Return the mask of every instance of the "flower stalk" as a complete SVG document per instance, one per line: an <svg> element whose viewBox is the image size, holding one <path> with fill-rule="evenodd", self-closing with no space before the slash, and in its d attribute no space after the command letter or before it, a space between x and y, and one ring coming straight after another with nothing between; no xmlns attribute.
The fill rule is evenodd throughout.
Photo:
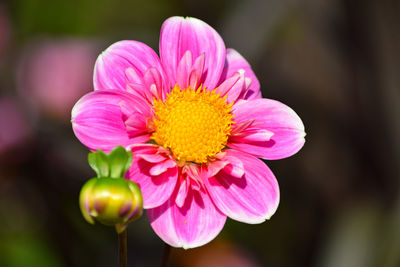
<svg viewBox="0 0 400 267"><path fill-rule="evenodd" d="M166 243L165 243L163 255L161 266L162 267L167 267L168 265L169 260L172 247Z"/></svg>
<svg viewBox="0 0 400 267"><path fill-rule="evenodd" d="M119 267L127 267L127 231L126 229L119 233L118 236L118 242L119 260Z"/></svg>

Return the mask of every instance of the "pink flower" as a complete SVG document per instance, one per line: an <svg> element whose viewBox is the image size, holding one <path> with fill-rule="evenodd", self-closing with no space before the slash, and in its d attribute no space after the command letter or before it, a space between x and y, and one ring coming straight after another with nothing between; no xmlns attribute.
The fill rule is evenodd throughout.
<svg viewBox="0 0 400 267"><path fill-rule="evenodd" d="M138 183L142 191L145 208L152 227L162 240L175 247L191 248L203 245L214 239L222 229L227 217L250 224L261 223L273 215L279 203L279 187L273 173L258 157L271 160L292 156L303 146L305 133L302 121L292 109L277 101L261 98L259 83L247 61L234 49L226 49L223 41L217 32L207 24L195 18L172 17L166 20L162 26L160 40L160 58L148 45L135 41L121 41L112 45L98 57L95 67L94 78L95 91L82 97L72 110L72 122L74 131L79 140L90 149L100 149L108 151L117 145L122 145L133 152L134 158L128 178Z"/></svg>
<svg viewBox="0 0 400 267"><path fill-rule="evenodd" d="M27 116L24 114L22 106L15 100L11 98L0 98L0 155L5 154L11 149L16 147L21 146L29 139L31 133L31 129L29 126L29 122Z"/></svg>
<svg viewBox="0 0 400 267"><path fill-rule="evenodd" d="M74 104L82 94L88 93L92 87L90 77L92 73L93 64L96 59L96 43L87 40L73 39L48 39L35 42L27 47L19 65L18 83L20 94L34 109L45 113L50 116L65 120L69 120L69 113Z"/></svg>

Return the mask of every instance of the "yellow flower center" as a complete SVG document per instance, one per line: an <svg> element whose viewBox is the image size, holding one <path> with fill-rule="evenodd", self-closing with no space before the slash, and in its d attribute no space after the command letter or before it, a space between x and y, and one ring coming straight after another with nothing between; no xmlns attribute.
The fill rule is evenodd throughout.
<svg viewBox="0 0 400 267"><path fill-rule="evenodd" d="M155 130L151 138L158 144L170 150L179 163L183 164L188 161L198 163L206 163L212 157L218 153L226 146L229 134L230 135L233 116L231 110L233 103L229 104L226 103L226 97L223 98L214 91L206 91L200 87L198 90L186 89L182 90L176 85L164 101L160 100L156 100L153 106L155 113L153 120Z"/></svg>

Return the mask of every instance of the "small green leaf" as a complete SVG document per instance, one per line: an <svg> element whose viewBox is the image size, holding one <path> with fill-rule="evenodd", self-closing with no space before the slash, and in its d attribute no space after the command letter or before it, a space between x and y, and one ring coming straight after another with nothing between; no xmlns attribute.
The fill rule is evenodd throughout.
<svg viewBox="0 0 400 267"><path fill-rule="evenodd" d="M96 172L97 176L100 176L100 171L97 165L97 156L96 152L90 152L88 155L88 162L92 169Z"/></svg>
<svg viewBox="0 0 400 267"><path fill-rule="evenodd" d="M128 153L127 151L128 158L126 162L124 173L125 174L130 168L132 164L133 159L133 155L131 151L129 151Z"/></svg>
<svg viewBox="0 0 400 267"><path fill-rule="evenodd" d="M99 150L98 151L89 153L88 158L88 160L89 164L96 173L98 177L109 177L110 171L110 167L108 157L108 155L103 152L104 151Z"/></svg>
<svg viewBox="0 0 400 267"><path fill-rule="evenodd" d="M129 169L132 162L132 154L131 152L127 152L122 146L118 146L111 151L108 157L109 158L110 176L110 177L115 178L120 178L124 177L125 172Z"/></svg>

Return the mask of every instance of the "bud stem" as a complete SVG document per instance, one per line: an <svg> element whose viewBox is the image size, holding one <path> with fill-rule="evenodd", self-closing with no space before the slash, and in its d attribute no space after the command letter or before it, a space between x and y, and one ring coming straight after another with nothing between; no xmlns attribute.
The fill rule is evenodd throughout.
<svg viewBox="0 0 400 267"><path fill-rule="evenodd" d="M164 249L162 262L161 267L167 267L168 265L168 263L170 255L171 250L171 246L165 243L165 245Z"/></svg>
<svg viewBox="0 0 400 267"><path fill-rule="evenodd" d="M125 228L125 230L118 234L119 256L119 267L127 267L127 231Z"/></svg>

